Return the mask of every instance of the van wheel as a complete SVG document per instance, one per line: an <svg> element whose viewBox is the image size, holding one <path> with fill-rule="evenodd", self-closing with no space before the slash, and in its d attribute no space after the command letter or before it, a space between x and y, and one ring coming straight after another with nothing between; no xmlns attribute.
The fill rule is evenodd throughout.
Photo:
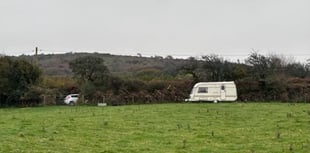
<svg viewBox="0 0 310 153"><path fill-rule="evenodd" d="M218 100L215 100L212 102L217 103L218 103Z"/></svg>
<svg viewBox="0 0 310 153"><path fill-rule="evenodd" d="M74 106L76 104L72 101L70 102L69 103L70 106Z"/></svg>

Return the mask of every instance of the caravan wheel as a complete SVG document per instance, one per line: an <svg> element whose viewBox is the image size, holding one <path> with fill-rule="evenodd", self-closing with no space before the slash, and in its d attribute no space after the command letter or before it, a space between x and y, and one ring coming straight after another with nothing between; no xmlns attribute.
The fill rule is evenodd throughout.
<svg viewBox="0 0 310 153"><path fill-rule="evenodd" d="M218 103L218 100L215 100L212 102L217 103Z"/></svg>

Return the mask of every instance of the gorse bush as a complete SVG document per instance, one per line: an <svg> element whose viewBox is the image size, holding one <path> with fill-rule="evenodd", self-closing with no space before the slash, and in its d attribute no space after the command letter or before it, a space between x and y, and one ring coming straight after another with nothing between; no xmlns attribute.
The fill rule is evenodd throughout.
<svg viewBox="0 0 310 153"><path fill-rule="evenodd" d="M24 60L15 60L9 57L0 57L0 106L4 106L21 105L22 101L27 103L23 103L23 105L28 105L28 104L32 105L32 99L37 102L37 95L32 93L36 92L31 88L38 82L41 75L41 73L40 69L36 66ZM29 98L29 95L33 95L31 96Z"/></svg>

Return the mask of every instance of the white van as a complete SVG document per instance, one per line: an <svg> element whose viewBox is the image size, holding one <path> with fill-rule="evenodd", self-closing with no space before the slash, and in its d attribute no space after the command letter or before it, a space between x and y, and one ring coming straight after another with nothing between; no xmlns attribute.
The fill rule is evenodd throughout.
<svg viewBox="0 0 310 153"><path fill-rule="evenodd" d="M216 103L219 101L236 101L237 99L237 91L235 83L232 81L228 81L230 82L200 82L195 84L191 92L189 99L185 99L185 101L212 101Z"/></svg>

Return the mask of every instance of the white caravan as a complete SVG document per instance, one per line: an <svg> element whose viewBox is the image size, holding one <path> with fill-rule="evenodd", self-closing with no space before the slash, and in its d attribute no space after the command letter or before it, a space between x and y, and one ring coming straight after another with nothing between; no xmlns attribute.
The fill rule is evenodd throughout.
<svg viewBox="0 0 310 153"><path fill-rule="evenodd" d="M191 92L189 99L185 99L185 101L212 101L216 103L219 101L233 101L237 100L237 91L235 83L232 81L228 81L230 82L200 82L195 84Z"/></svg>

